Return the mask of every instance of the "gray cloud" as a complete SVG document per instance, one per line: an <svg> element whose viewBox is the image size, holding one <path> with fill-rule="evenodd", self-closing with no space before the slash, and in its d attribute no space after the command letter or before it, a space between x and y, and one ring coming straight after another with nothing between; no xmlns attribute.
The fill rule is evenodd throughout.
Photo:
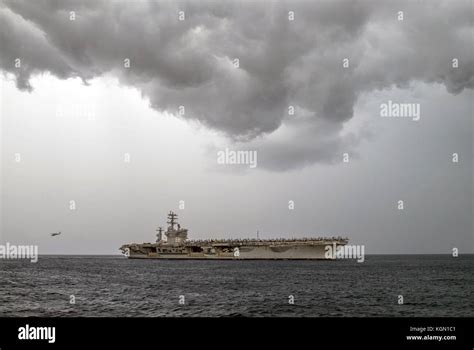
<svg viewBox="0 0 474 350"><path fill-rule="evenodd" d="M392 3L334 1L248 2L191 2L22 1L14 0L0 6L0 69L15 76L18 88L30 90L29 78L46 71L60 78L81 77L84 81L105 74L114 74L123 84L137 87L156 110L175 112L181 104L186 108L185 118L196 120L210 128L220 131L235 141L246 141L248 146L258 146L262 157L260 164L271 169L281 170L316 162L329 162L343 150L356 145L357 139L341 135L342 125L353 117L355 105L360 94L376 90L407 86L416 81L444 84L448 92L456 94L474 86L472 47L471 1L397 2ZM305 118L288 116L289 104L304 112ZM22 69L14 68L14 60L18 57L22 59ZM129 70L122 67L125 57L132 61ZM350 58L350 68L342 68L342 59ZM178 21L179 10L185 11L186 21ZM231 62L235 57L240 59L240 68L236 69ZM452 69L452 58L459 58L459 68ZM69 21L69 11L76 11L76 21ZM288 11L295 11L295 21L288 21ZM397 11L404 11L404 21L397 21ZM284 129L282 139L272 135Z"/></svg>

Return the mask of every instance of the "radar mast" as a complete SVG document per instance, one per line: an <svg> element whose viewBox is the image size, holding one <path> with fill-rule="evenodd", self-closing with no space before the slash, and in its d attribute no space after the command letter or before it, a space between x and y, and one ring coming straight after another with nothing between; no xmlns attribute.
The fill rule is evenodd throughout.
<svg viewBox="0 0 474 350"><path fill-rule="evenodd" d="M163 229L162 227L158 227L158 229L156 231L158 232L157 237L157 242L161 242L162 241L162 237Z"/></svg>
<svg viewBox="0 0 474 350"><path fill-rule="evenodd" d="M177 218L177 214L171 211L170 211L168 215L168 219L167 223L171 225L170 226L168 229L170 231L174 231L174 225L176 224Z"/></svg>

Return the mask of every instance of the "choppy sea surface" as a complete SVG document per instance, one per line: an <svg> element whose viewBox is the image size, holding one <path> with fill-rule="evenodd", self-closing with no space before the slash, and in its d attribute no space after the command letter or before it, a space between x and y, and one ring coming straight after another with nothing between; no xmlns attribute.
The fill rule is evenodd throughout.
<svg viewBox="0 0 474 350"><path fill-rule="evenodd" d="M353 260L321 261L205 261L129 260L121 256L41 256L36 264L21 260L0 260L0 316L28 316L67 317L71 316L188 317L248 316L252 317L381 316L421 317L426 316L474 316L474 255L466 255L455 258L447 255L388 255L382 256L366 256L365 262L359 263ZM403 304L399 304L399 295L403 296Z"/></svg>

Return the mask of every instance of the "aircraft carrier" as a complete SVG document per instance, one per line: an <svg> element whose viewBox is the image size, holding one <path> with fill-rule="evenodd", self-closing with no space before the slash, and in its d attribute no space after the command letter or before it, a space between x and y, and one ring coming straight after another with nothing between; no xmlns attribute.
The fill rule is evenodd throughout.
<svg viewBox="0 0 474 350"><path fill-rule="evenodd" d="M222 239L188 240L188 230L180 226L177 222L177 214L171 211L168 215L168 228L164 233L162 227L158 228L157 239L155 243L133 243L123 245L120 249L125 256L132 259L200 259L247 260L314 260L318 259L325 260L335 259L332 257L326 257L326 246L336 247L348 244L348 239L340 237L329 237L286 239Z"/></svg>

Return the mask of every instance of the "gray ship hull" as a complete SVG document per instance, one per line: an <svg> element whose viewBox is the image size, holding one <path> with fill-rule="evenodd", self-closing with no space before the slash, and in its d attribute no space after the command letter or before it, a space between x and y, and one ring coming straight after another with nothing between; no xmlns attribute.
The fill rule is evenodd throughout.
<svg viewBox="0 0 474 350"><path fill-rule="evenodd" d="M345 244L344 242L325 241L327 242L310 243L300 242L292 244L291 243L281 244L262 243L258 244L220 245L219 244L206 246L171 246L156 244L138 244L126 245L121 248L125 255L131 259L168 259L172 260L179 259L212 260L328 260L333 258L326 257L326 246L335 244L339 246Z"/></svg>

